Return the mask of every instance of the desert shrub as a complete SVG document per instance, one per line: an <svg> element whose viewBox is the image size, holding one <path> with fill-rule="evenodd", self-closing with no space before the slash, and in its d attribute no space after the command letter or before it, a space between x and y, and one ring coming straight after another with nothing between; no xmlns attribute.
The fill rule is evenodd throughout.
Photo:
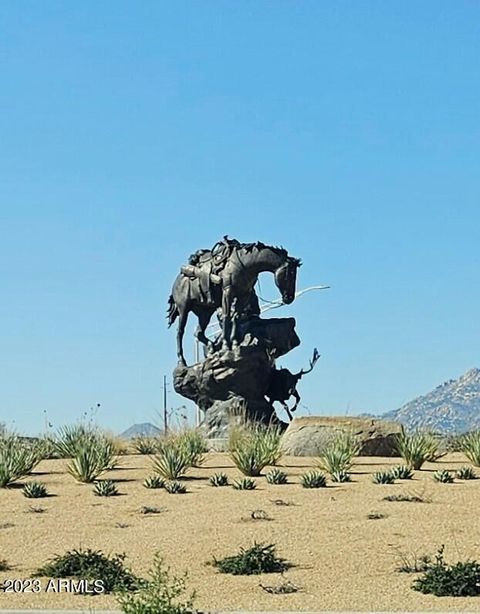
<svg viewBox="0 0 480 614"><path fill-rule="evenodd" d="M301 483L304 488L317 488L326 487L327 483L326 476L322 473L313 469L312 471L306 473L301 476Z"/></svg>
<svg viewBox="0 0 480 614"><path fill-rule="evenodd" d="M438 441L431 433L418 431L411 434L403 433L397 436L395 443L398 452L405 461L408 467L415 470L419 470L425 462L437 459L438 445Z"/></svg>
<svg viewBox="0 0 480 614"><path fill-rule="evenodd" d="M480 430L476 430L478 431L473 431L463 436L460 441L460 449L463 454L467 457L474 466L480 467Z"/></svg>
<svg viewBox="0 0 480 614"><path fill-rule="evenodd" d="M4 572L9 570L10 568L9 564L8 563L5 559L0 559L0 572Z"/></svg>
<svg viewBox="0 0 480 614"><path fill-rule="evenodd" d="M193 612L193 601L195 597L195 592L184 602L179 602L178 598L186 591L185 585L186 573L182 578L171 576L169 568L164 568L162 559L158 553L154 557L153 565L149 573L149 578L144 582L137 592L133 593L122 591L117 598L117 602L124 614L189 614Z"/></svg>
<svg viewBox="0 0 480 614"><path fill-rule="evenodd" d="M100 480L95 483L93 491L95 495L100 496L108 497L113 496L117 496L119 493L116 485L114 481L109 479L104 480Z"/></svg>
<svg viewBox="0 0 480 614"><path fill-rule="evenodd" d="M391 472L379 471L381 472L376 472L372 475L372 479L373 483L378 484L393 484L395 480L395 479Z"/></svg>
<svg viewBox="0 0 480 614"><path fill-rule="evenodd" d="M274 469L267 473L265 477L268 483L271 484L282 485L288 483L288 478L286 473L282 471L275 467Z"/></svg>
<svg viewBox="0 0 480 614"><path fill-rule="evenodd" d="M208 448L205 436L197 429L186 429L177 436L178 444L181 449L183 449L186 459L190 466L194 467L198 467L202 465L205 459L204 455L208 452Z"/></svg>
<svg viewBox="0 0 480 614"><path fill-rule="evenodd" d="M239 480L235 480L232 485L232 487L236 490L252 490L256 489L257 486L256 481L246 477Z"/></svg>
<svg viewBox="0 0 480 614"><path fill-rule="evenodd" d="M458 596L463 597L480 595L480 564L475 561L458 562L452 565L446 564L443 557L444 547L443 545L436 554L434 563L429 564L423 576L417 579L413 583L412 588L425 594L432 594L436 596Z"/></svg>
<svg viewBox="0 0 480 614"><path fill-rule="evenodd" d="M381 513L376 512L372 512L367 515L367 519L371 520L375 520L382 519L386 518L386 515Z"/></svg>
<svg viewBox="0 0 480 614"><path fill-rule="evenodd" d="M457 470L457 471L455 475L458 479L466 480L470 480L477 479L477 476L475 472L471 467L467 466L464 466Z"/></svg>
<svg viewBox="0 0 480 614"><path fill-rule="evenodd" d="M140 435L131 439L131 445L135 452L141 455L151 455L156 453L158 449L159 444L159 440L155 437L151 437Z"/></svg>
<svg viewBox="0 0 480 614"><path fill-rule="evenodd" d="M351 478L350 474L346 471L345 470L341 470L339 471L335 471L331 474L331 478L333 482L342 483L351 482Z"/></svg>
<svg viewBox="0 0 480 614"><path fill-rule="evenodd" d="M411 468L407 466L403 465L399 465L394 467L393 467L390 472L393 476L396 479L400 479L404 480L411 479L413 476L413 472Z"/></svg>
<svg viewBox="0 0 480 614"><path fill-rule="evenodd" d="M237 467L244 475L252 477L259 476L265 466L275 464L281 455L279 431L274 427L266 427L262 425L253 425L248 423L231 429L229 436L228 448L230 456Z"/></svg>
<svg viewBox="0 0 480 614"><path fill-rule="evenodd" d="M113 469L116 465L114 444L111 440L101 437L85 438L82 443L78 445L73 456L67 466L68 473L74 477L77 481L85 483L93 483L103 472Z"/></svg>
<svg viewBox="0 0 480 614"><path fill-rule="evenodd" d="M224 473L217 473L211 476L210 475L209 482L211 486L218 487L227 486L228 484L228 478L226 474Z"/></svg>
<svg viewBox="0 0 480 614"><path fill-rule="evenodd" d="M416 573L425 572L431 564L431 557L427 555L419 555L415 554L409 555L404 553L399 549L397 549L397 554L399 561L395 569L396 572L401 573Z"/></svg>
<svg viewBox="0 0 480 614"><path fill-rule="evenodd" d="M153 475L148 477L144 480L143 485L145 488L152 489L157 489L164 488L165 484L165 479L158 475Z"/></svg>
<svg viewBox="0 0 480 614"><path fill-rule="evenodd" d="M93 581L98 580L103 581L104 592L108 593L123 590L135 590L140 587L142 581L124 566L125 554L117 554L109 557L98 550L84 549L67 551L64 555L58 555L34 572L33 576L43 576L51 578L73 578Z"/></svg>
<svg viewBox="0 0 480 614"><path fill-rule="evenodd" d="M177 481L173 480L174 481L168 481L166 482L164 487L166 491L170 494L183 494L187 492L186 486L183 484Z"/></svg>
<svg viewBox="0 0 480 614"><path fill-rule="evenodd" d="M271 594L289 594L297 592L302 589L290 581L282 581L280 584L273 586L264 585L260 583L260 587L265 591Z"/></svg>
<svg viewBox="0 0 480 614"><path fill-rule="evenodd" d="M247 549L241 548L239 554L219 559L214 558L212 564L219 569L220 573L227 573L235 575L247 575L283 572L292 566L285 559L277 557L275 553L275 545L271 544L267 545L255 542L251 548Z"/></svg>
<svg viewBox="0 0 480 614"><path fill-rule="evenodd" d="M178 441L172 440L165 444L154 458L153 463L153 471L168 480L174 480L183 476L190 467L191 467L190 460L187 455L184 447L180 445Z"/></svg>
<svg viewBox="0 0 480 614"><path fill-rule="evenodd" d="M436 481L442 483L453 483L454 481L454 477L449 471L445 470L439 470L434 473L432 477Z"/></svg>
<svg viewBox="0 0 480 614"><path fill-rule="evenodd" d="M391 502L409 502L426 503L430 503L432 499L419 494L399 493L398 494L394 494L383 497L383 500Z"/></svg>
<svg viewBox="0 0 480 614"><path fill-rule="evenodd" d="M0 487L6 487L19 479L28 475L38 463L41 459L37 449L29 443L17 436L12 434L8 434L0 439Z"/></svg>
<svg viewBox="0 0 480 614"><path fill-rule="evenodd" d="M28 482L24 484L22 491L24 496L28 498L41 498L49 496L47 490L43 483L32 481L33 482Z"/></svg>
<svg viewBox="0 0 480 614"><path fill-rule="evenodd" d="M320 469L331 475L341 472L347 472L351 467L355 457L358 453L360 449L360 444L357 437L351 433L341 431L334 436L326 445L321 455L317 464Z"/></svg>
<svg viewBox="0 0 480 614"><path fill-rule="evenodd" d="M38 452L39 457L46 460L59 458L55 445L54 439L49 436L44 436L37 440L35 446Z"/></svg>

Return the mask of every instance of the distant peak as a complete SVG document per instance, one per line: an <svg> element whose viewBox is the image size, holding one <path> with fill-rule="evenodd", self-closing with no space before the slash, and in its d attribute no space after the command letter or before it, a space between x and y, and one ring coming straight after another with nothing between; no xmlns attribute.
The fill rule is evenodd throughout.
<svg viewBox="0 0 480 614"><path fill-rule="evenodd" d="M469 370L460 378L465 380L467 379L469 380L476 379L480 379L480 369L478 368L473 368Z"/></svg>

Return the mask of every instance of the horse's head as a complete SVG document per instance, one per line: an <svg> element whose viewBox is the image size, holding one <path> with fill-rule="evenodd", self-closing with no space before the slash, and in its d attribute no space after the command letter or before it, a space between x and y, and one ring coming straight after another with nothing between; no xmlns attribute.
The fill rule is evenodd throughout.
<svg viewBox="0 0 480 614"><path fill-rule="evenodd" d="M291 304L295 298L296 282L297 270L301 265L301 261L302 260L288 256L285 261L275 272L275 281L276 285L280 291L284 304Z"/></svg>

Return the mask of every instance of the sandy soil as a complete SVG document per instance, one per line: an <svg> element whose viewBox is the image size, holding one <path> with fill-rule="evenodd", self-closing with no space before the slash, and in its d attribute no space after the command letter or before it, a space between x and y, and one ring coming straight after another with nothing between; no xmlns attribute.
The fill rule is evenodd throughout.
<svg viewBox="0 0 480 614"><path fill-rule="evenodd" d="M204 467L190 471L186 495L170 495L162 490L146 490L141 482L150 472L151 460L146 456L122 456L120 468L107 475L118 481L122 496L111 498L94 497L91 485L78 484L65 471L65 460L42 461L33 478L43 481L54 496L36 500L26 499L19 488L0 489L0 559L6 559L12 570L0 574L0 582L8 578L28 578L35 569L56 554L62 554L68 549L88 547L110 553L126 552L126 560L136 574L146 574L155 552L159 551L174 573L188 572L188 589L197 591L196 606L202 609L408 611L471 611L480 609L480 598L439 598L418 593L410 588L414 575L395 572L399 550L407 555L434 554L441 544L446 544L446 559L453 562L462 558L480 558L480 480L437 485L432 479L432 472L439 468L454 470L467 463L461 454L452 454L416 473L414 480L388 485L376 485L371 482L371 473L398 463L398 459L360 458L353 469L353 482L316 490L302 489L298 477L312 466L314 459L285 457L280 463L289 476L291 484L275 486L258 477L257 491L236 491L231 488L212 488L207 478L216 471L223 470L233 479L241 476L225 454L209 454ZM273 595L266 592L259 585L277 585L282 579L278 574L246 577L221 574L204 563L212 558L236 553L241 546L248 547L254 540L276 544L279 554L296 565L283 576L303 589L295 594ZM86 608L105 609L117 606L113 596L84 596L42 592L34 594L0 594L0 608ZM388 502L382 499L386 494L415 492L431 498L431 503ZM263 509L273 520L248 520L252 510ZM145 515L138 512L141 506L154 506L165 509L161 514ZM45 507L45 513L28 512L31 505ZM272 503L276 499L292 502L292 506L279 506ZM378 519L368 519L373 512L385 516Z"/></svg>

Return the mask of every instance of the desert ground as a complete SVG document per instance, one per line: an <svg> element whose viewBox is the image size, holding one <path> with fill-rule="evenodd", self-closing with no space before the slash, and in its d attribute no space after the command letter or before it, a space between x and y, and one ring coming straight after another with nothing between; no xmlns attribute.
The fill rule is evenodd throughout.
<svg viewBox="0 0 480 614"><path fill-rule="evenodd" d="M352 471L353 482L306 490L299 484L299 476L313 466L315 458L284 457L279 464L289 477L289 485L270 485L260 476L256 491L237 491L230 487L212 488L207 479L217 471L225 471L232 480L241 476L226 454L210 453L203 467L189 470L185 495L172 495L163 490L148 490L141 483L151 473L149 456L130 455L120 457L120 467L104 476L117 480L121 496L107 498L94 496L91 485L79 484L65 472L65 460L43 460L30 478L44 482L53 496L45 499L26 499L18 487L0 490L0 559L6 559L12 569L0 574L0 583L9 578L28 578L34 570L55 555L78 547L102 550L106 553L126 553L126 563L135 573L146 575L155 553L159 551L174 574L188 573L187 590L196 590L195 606L204 610L241 610L472 611L480 608L479 598L441 598L422 594L410 588L415 575L396 572L400 554L433 555L443 543L447 562L480 557L480 479L443 485L433 481L431 473L440 468L455 470L468 463L461 454L451 454L415 472L414 479L380 486L371 482L371 473L399 464L400 459L364 457L357 459ZM283 577L302 589L292 594L270 594L260 586L278 585L283 579L278 573L259 576L234 576L220 573L206 561L235 553L256 542L276 543L278 554L295 565ZM117 606L114 595L87 596L43 592L23 594L0 594L0 608L82 608L107 609ZM382 497L397 493L422 494L428 502L387 502ZM252 520L251 511L264 510L272 520ZM162 513L147 515L138 512L142 506L159 507ZM44 513L29 512L32 505L44 508ZM278 498L292 505L276 505Z"/></svg>

